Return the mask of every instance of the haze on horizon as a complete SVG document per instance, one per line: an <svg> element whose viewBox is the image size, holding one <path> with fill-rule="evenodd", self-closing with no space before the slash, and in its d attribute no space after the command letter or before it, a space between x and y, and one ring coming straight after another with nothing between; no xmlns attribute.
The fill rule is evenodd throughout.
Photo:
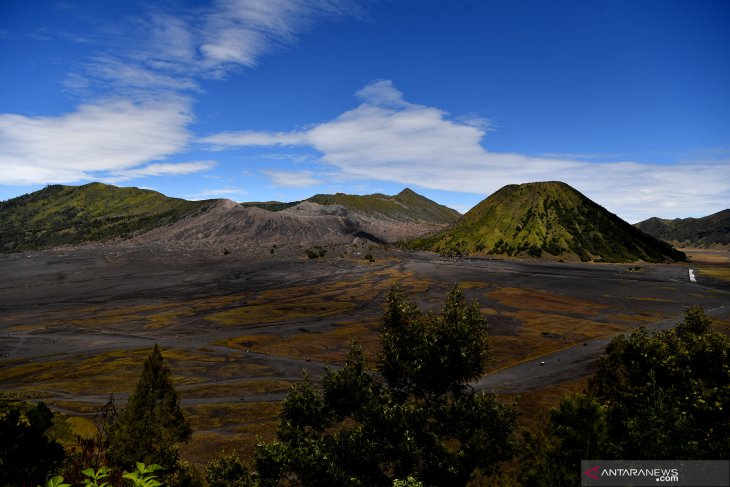
<svg viewBox="0 0 730 487"><path fill-rule="evenodd" d="M9 0L0 10L0 201L39 189L48 184L82 184L93 181L155 189L169 196L197 199L224 197L240 201L299 200L317 193L398 193L405 185L436 201L463 212L505 184L552 180L563 181L631 223L655 216L667 218L704 216L730 207L730 30L730 4L722 1L570 2L495 2L311 0L223 0L164 2L29 1Z"/></svg>

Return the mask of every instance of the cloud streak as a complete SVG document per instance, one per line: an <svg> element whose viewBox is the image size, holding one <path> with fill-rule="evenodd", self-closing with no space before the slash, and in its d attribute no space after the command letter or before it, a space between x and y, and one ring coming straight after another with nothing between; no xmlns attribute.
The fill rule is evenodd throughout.
<svg viewBox="0 0 730 487"><path fill-rule="evenodd" d="M300 188L318 185L323 182L314 177L312 173L308 171L288 171L266 170L262 172L270 178L275 186L281 187Z"/></svg>
<svg viewBox="0 0 730 487"><path fill-rule="evenodd" d="M190 138L187 126L193 120L188 101L181 98L155 102L134 103L123 99L109 100L95 104L80 105L75 112L53 117L32 117L10 114L0 114L0 184L36 184L40 182L72 182L92 179L97 176L131 176L135 170L137 175L173 174L181 171L202 170L204 165L159 164L137 169L146 162L160 160L185 149Z"/></svg>
<svg viewBox="0 0 730 487"><path fill-rule="evenodd" d="M457 121L438 108L409 103L390 81L381 80L370 84L356 93L362 104L330 121L318 124L305 131L279 132L226 132L209 136L199 141L217 150L234 147L296 145L312 147L322 154L321 161L335 167L344 175L353 179L393 181L434 189L488 195L507 184L552 180L567 182L611 211L632 222L652 216L683 216L708 214L725 207L730 199L730 174L727 170L729 159L701 163L649 164L630 161L596 162L568 158L536 157L517 153L491 152L482 145L488 124Z"/></svg>

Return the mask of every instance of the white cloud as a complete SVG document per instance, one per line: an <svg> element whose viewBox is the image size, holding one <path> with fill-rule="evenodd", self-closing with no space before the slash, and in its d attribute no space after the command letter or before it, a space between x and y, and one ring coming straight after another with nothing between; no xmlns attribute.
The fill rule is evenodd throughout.
<svg viewBox="0 0 730 487"><path fill-rule="evenodd" d="M217 0L214 9L205 16L201 31L201 43L199 48L203 57L202 61L205 68L216 71L231 65L252 67L256 65L260 57L279 47L291 44L296 40L298 34L308 28L315 19L324 15L355 12L356 8L353 2L345 0Z"/></svg>
<svg viewBox="0 0 730 487"><path fill-rule="evenodd" d="M65 87L71 93L92 101L80 105L74 112L58 116L29 116L14 114L0 114L0 184L13 185L73 182L95 179L120 181L136 177L184 174L206 170L211 166L208 161L175 164L158 162L186 149L190 136L188 128L192 121L192 100L181 93L200 92L200 79L225 76L232 68L255 66L261 56L281 47L293 44L299 35L324 16L358 13L354 0L213 0L211 4L176 10L174 14L162 7L147 6L144 16L124 19L119 24L101 29L95 39L100 47L95 56L83 64L80 71L66 74ZM275 138L283 144L301 144L296 134L278 134ZM271 139L256 141L257 134L252 133L249 142L270 146ZM225 134L220 134L218 143L225 145Z"/></svg>
<svg viewBox="0 0 730 487"><path fill-rule="evenodd" d="M332 120L319 124L308 130L281 133L244 131L213 135L201 140L217 149L236 146L287 145L297 144L311 147L322 153L321 161L332 165L351 178L391 181L433 189L473 193L486 196L507 184L552 180L561 180L571 185L611 211L632 222L652 216L673 217L708 214L725 208L730 200L730 158L709 163L651 164L632 162L592 162L568 158L535 157L517 153L499 153L488 151L482 144L486 130L477 124L456 121L441 109L408 103L390 81L380 80L356 92L364 103Z"/></svg>
<svg viewBox="0 0 730 487"><path fill-rule="evenodd" d="M281 146L292 145L301 145L307 142L307 134L295 132L283 133L285 132L272 133L249 131L242 131L240 132L225 132L199 139L199 142L210 145L213 150L222 150L230 147L241 146L270 146L277 145Z"/></svg>
<svg viewBox="0 0 730 487"><path fill-rule="evenodd" d="M238 197L248 194L246 190L241 188L237 188L225 187L227 188L209 189L205 189L199 192L185 196L186 198L195 200L208 199L213 199L227 197L231 198Z"/></svg>
<svg viewBox="0 0 730 487"><path fill-rule="evenodd" d="M103 182L119 182L139 178L154 176L171 176L192 174L211 169L216 165L215 161L205 160L207 161L199 161L175 163L154 163L141 167L116 171L112 171L110 177L103 178Z"/></svg>
<svg viewBox="0 0 730 487"><path fill-rule="evenodd" d="M311 172L307 171L289 171L269 170L261 171L271 178L274 185L280 187L302 188L321 184L321 181L313 176Z"/></svg>
<svg viewBox="0 0 730 487"><path fill-rule="evenodd" d="M172 76L158 70L154 70L143 66L125 62L111 56L100 56L87 65L87 75L98 81L102 80L115 86L117 90L129 88L152 90L169 90L173 91L194 90L199 90L198 83L185 76ZM66 85L73 89L73 83L78 83L79 74L74 74L67 79ZM86 89L90 85L90 81L86 81Z"/></svg>
<svg viewBox="0 0 730 487"><path fill-rule="evenodd" d="M405 107L411 105L404 100L402 92L396 89L391 80L375 80L356 92L356 96L368 104L380 106Z"/></svg>
<svg viewBox="0 0 730 487"><path fill-rule="evenodd" d="M128 96L136 96L134 89L177 92L187 90L199 90L199 80L206 78L223 78L232 70L242 67L247 68L256 66L262 56L295 43L299 36L319 19L328 16L355 14L359 12L354 0L214 0L211 4L188 10L179 9L173 14L161 8L149 8L144 16L126 19L117 26L109 29L108 35L101 40L100 54L83 66L82 72L69 73L65 85L70 91L83 95L91 93L123 93Z"/></svg>
<svg viewBox="0 0 730 487"><path fill-rule="evenodd" d="M120 99L79 106L74 112L55 117L41 116L32 117L12 114L0 114L0 184L40 184L48 182L72 182L91 179L94 173L127 171L150 161L160 160L185 149L190 138L187 126L193 119L187 99L172 98L164 101L134 103ZM152 165L135 171L152 171L163 166ZM165 174L173 169L168 163Z"/></svg>

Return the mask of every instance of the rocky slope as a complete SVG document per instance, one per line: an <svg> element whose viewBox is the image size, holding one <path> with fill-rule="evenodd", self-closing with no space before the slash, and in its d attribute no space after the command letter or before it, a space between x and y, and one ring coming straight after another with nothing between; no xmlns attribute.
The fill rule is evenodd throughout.
<svg viewBox="0 0 730 487"><path fill-rule="evenodd" d="M644 261L659 262L686 259L685 255L666 244L642 232L590 200L567 184L560 182L542 182L506 186L484 200L444 231L412 241L409 247L456 255L487 254L542 257L618 262Z"/></svg>

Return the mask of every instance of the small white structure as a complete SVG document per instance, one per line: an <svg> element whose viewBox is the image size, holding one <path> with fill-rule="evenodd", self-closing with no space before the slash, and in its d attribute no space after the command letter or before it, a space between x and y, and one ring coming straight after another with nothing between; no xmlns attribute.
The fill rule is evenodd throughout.
<svg viewBox="0 0 730 487"><path fill-rule="evenodd" d="M690 282L695 283L696 281L696 280L693 269L689 269L688 271L689 279Z"/></svg>

